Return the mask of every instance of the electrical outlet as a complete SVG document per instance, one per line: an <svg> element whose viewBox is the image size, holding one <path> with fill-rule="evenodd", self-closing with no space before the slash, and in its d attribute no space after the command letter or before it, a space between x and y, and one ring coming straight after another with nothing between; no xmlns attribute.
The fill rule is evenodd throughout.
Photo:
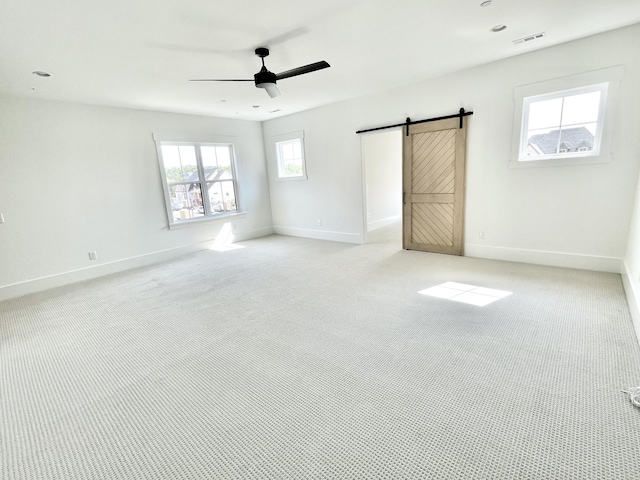
<svg viewBox="0 0 640 480"><path fill-rule="evenodd" d="M485 231L481 230L479 232L479 238L484 240L485 239L486 239Z"/></svg>
<svg viewBox="0 0 640 480"><path fill-rule="evenodd" d="M320 219L317 220L317 225L320 226L322 226L322 220Z"/></svg>
<svg viewBox="0 0 640 480"><path fill-rule="evenodd" d="M89 259L91 260L95 260L97 259L97 255L96 251L90 251L89 253L88 251Z"/></svg>

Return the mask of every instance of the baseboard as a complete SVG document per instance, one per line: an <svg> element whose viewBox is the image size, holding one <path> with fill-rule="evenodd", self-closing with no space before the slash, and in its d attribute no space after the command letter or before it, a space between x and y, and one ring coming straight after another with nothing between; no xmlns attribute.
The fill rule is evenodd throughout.
<svg viewBox="0 0 640 480"><path fill-rule="evenodd" d="M68 271L3 286L0 286L0 301L6 300L58 287L101 277L107 275L167 261L185 255L210 248L216 239L206 241L148 253L80 269ZM274 233L273 228L269 227L241 234L234 234L234 242L242 241L269 235Z"/></svg>
<svg viewBox="0 0 640 480"><path fill-rule="evenodd" d="M638 279L634 279L626 262L627 261L623 261L621 272L621 276L631 316L637 339L640 345L640 283Z"/></svg>
<svg viewBox="0 0 640 480"><path fill-rule="evenodd" d="M480 245L478 244L465 244L465 255L471 257L483 258L552 266L617 273L621 272L622 258L556 252L500 247Z"/></svg>
<svg viewBox="0 0 640 480"><path fill-rule="evenodd" d="M233 242L240 242L253 239L262 237L274 234L275 232L273 227L268 227L244 233L234 233Z"/></svg>
<svg viewBox="0 0 640 480"><path fill-rule="evenodd" d="M367 223L367 231L370 232L398 222L401 220L401 216L396 216L388 217L371 222Z"/></svg>
<svg viewBox="0 0 640 480"><path fill-rule="evenodd" d="M365 243L362 234L358 234L342 232L296 228L288 227L280 227L276 226L274 229L274 233L281 235L316 239L341 242L347 243L360 244Z"/></svg>

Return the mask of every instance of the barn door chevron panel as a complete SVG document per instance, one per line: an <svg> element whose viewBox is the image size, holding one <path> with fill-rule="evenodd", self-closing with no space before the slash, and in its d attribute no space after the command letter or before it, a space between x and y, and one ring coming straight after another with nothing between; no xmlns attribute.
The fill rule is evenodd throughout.
<svg viewBox="0 0 640 480"><path fill-rule="evenodd" d="M403 248L408 249L462 255L463 251L464 235L463 229L464 219L465 161L466 123L460 128L458 119L449 119L411 126L409 134L404 137L403 185L405 202L403 217Z"/></svg>

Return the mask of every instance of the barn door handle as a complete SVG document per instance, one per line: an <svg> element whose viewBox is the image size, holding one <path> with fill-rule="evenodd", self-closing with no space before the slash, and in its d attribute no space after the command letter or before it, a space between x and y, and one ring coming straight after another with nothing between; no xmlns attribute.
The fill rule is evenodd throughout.
<svg viewBox="0 0 640 480"><path fill-rule="evenodd" d="M403 192L403 204L406 205L406 192Z"/></svg>

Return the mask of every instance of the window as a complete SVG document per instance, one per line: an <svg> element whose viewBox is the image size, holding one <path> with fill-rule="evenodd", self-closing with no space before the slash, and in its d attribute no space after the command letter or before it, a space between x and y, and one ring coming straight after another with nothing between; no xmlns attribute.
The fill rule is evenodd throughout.
<svg viewBox="0 0 640 480"><path fill-rule="evenodd" d="M602 131L602 119L608 84L606 83L543 95L524 98L522 130L519 156L520 162L555 157L562 155L597 156L600 151L600 142Z"/></svg>
<svg viewBox="0 0 640 480"><path fill-rule="evenodd" d="M165 197L170 225L218 217L238 212L236 179L234 161L233 148L232 144L220 144L169 142L159 142L159 154L165 189Z"/></svg>
<svg viewBox="0 0 640 480"><path fill-rule="evenodd" d="M613 127L613 115L618 86L622 73L622 67L614 67L608 69L547 81L516 88L514 94L515 103L514 120L514 131L511 166L541 166L607 162L611 160L611 143Z"/></svg>
<svg viewBox="0 0 640 480"><path fill-rule="evenodd" d="M278 175L278 179L307 179L306 175L303 138L303 132L296 132L291 134L281 135L276 138L276 148Z"/></svg>

